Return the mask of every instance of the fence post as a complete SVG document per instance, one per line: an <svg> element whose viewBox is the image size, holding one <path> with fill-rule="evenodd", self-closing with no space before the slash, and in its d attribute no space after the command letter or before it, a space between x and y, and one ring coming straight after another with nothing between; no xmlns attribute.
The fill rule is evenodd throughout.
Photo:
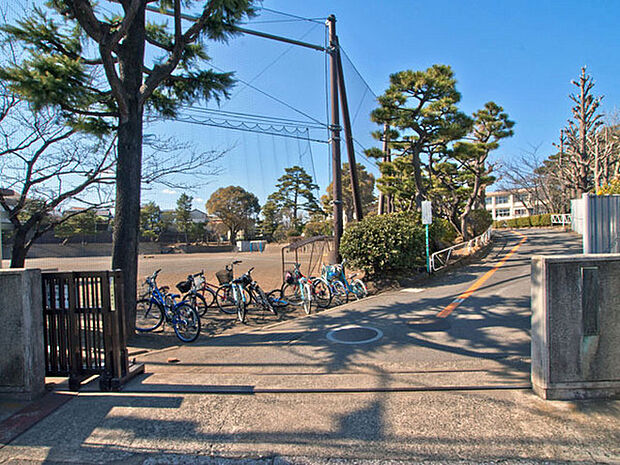
<svg viewBox="0 0 620 465"><path fill-rule="evenodd" d="M82 359L80 339L80 322L76 307L76 302L75 273L69 273L64 275L64 279L60 279L59 292L59 298L60 308L64 307L64 303L68 300L68 307L67 311L69 323L69 338L70 356L69 385L70 389L76 391L79 389L82 378Z"/></svg>

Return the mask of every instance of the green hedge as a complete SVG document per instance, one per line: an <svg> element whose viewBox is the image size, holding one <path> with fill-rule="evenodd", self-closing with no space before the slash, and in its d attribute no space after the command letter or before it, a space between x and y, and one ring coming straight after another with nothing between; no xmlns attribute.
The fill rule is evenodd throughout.
<svg viewBox="0 0 620 465"><path fill-rule="evenodd" d="M543 214L541 215L534 215L527 217L522 217L506 220L497 220L493 222L493 228L517 228L540 227L551 226L551 214Z"/></svg>
<svg viewBox="0 0 620 465"><path fill-rule="evenodd" d="M366 217L360 222L349 225L343 235L340 248L341 254L350 264L354 268L360 269L371 275L387 272L402 271L419 267L424 267L426 262L425 229L421 222L419 214L415 213L402 212L390 214ZM431 244L437 236L442 234L444 225L438 224L430 227Z"/></svg>

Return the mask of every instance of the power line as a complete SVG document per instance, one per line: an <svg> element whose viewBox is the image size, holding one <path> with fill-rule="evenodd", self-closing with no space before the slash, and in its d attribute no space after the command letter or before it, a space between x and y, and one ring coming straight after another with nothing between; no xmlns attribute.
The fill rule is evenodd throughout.
<svg viewBox="0 0 620 465"><path fill-rule="evenodd" d="M181 107L187 111L193 111L219 117L225 116L229 119L240 119L244 121L252 120L258 122L268 124L272 123L277 124L281 124L291 126L300 126L305 128L322 129L327 126L324 124L317 124L295 119L270 116L245 113L228 111L217 109L212 109L196 106L186 106Z"/></svg>
<svg viewBox="0 0 620 465"><path fill-rule="evenodd" d="M264 7L259 8L264 11L266 11L288 17L293 18L304 21L319 23L324 23L324 21L328 18L308 18L279 11Z"/></svg>
<svg viewBox="0 0 620 465"><path fill-rule="evenodd" d="M329 143L325 140L317 139L307 137L307 128L297 126L275 125L270 125L253 122L236 121L223 118L219 119L205 116L200 118L190 114L181 114L175 116L175 121L205 126L222 128L240 131L271 135L294 139L301 139L308 140L319 143ZM167 120L167 118L161 117L153 117L154 120Z"/></svg>
<svg viewBox="0 0 620 465"><path fill-rule="evenodd" d="M276 63L294 47L294 45L291 45L288 47L270 63L258 73L249 81L251 83L255 81L271 67ZM307 31L296 39L298 40L302 40L313 31L316 29L317 25L315 24ZM231 97L229 101L230 101L239 94L242 90L241 89Z"/></svg>
<svg viewBox="0 0 620 465"><path fill-rule="evenodd" d="M315 122L315 123L323 125L323 123L317 119L298 109L280 99L241 79L237 78L238 81L258 92L296 112L307 118L308 118ZM226 71L212 64L211 65L213 68L221 72L225 72Z"/></svg>

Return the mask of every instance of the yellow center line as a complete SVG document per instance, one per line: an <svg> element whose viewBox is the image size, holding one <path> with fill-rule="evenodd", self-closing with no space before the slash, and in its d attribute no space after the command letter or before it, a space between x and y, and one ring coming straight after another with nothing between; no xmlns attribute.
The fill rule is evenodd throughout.
<svg viewBox="0 0 620 465"><path fill-rule="evenodd" d="M461 294L441 311L437 315L437 317L444 318L451 314L459 305L469 297L478 289L502 266L510 259L528 238L522 234L517 232L516 234L522 236L521 241L514 246L505 257L470 286L466 291Z"/></svg>

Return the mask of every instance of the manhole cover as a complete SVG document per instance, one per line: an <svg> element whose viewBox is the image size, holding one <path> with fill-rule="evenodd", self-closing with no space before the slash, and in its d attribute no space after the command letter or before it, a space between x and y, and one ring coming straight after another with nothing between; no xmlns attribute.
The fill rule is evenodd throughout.
<svg viewBox="0 0 620 465"><path fill-rule="evenodd" d="M384 334L379 329L363 326L346 326L332 330L327 333L327 337L330 341L343 344L363 344L373 342L381 338Z"/></svg>

